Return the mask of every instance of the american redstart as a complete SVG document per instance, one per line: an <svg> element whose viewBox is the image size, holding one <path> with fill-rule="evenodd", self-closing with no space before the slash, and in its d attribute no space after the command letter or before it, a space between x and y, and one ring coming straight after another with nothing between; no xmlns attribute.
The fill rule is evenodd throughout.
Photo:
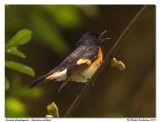
<svg viewBox="0 0 160 122"><path fill-rule="evenodd" d="M101 39L101 37L105 34L107 30L99 34L91 32L85 33L79 41L78 41L76 45L77 47L62 63L48 73L44 75L39 78L32 84L30 88L31 88L43 81L51 80L60 81L64 81L58 90L58 93L69 81L73 81L85 83L89 80L98 68L103 60L104 54L103 50L104 40L111 39L109 38Z"/></svg>

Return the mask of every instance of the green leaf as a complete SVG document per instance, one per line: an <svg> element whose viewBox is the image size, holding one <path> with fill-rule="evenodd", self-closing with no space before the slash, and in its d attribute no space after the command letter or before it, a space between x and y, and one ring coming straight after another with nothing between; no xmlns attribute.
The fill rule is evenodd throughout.
<svg viewBox="0 0 160 122"><path fill-rule="evenodd" d="M77 7L72 5L72 6L61 5L57 6L50 6L44 5L43 8L49 12L47 13L50 13L52 18L56 21L57 21L57 24L59 24L63 27L70 28L76 28L82 24L82 19L81 15L78 10ZM60 9L61 11L58 10Z"/></svg>
<svg viewBox="0 0 160 122"><path fill-rule="evenodd" d="M27 117L28 116L27 113L26 108L24 103L15 97L7 97L5 100L5 117Z"/></svg>
<svg viewBox="0 0 160 122"><path fill-rule="evenodd" d="M25 74L29 75L33 77L35 73L34 72L32 68L28 66L24 65L23 64L12 61L5 61L5 67L18 71Z"/></svg>
<svg viewBox="0 0 160 122"><path fill-rule="evenodd" d="M31 98L38 98L42 96L43 94L43 90L41 88L37 87L36 87L33 89L29 89L29 88L28 84L26 87L22 82L22 75L16 73L16 75L13 74L11 78L12 82L13 80L14 82L12 85L12 89L10 89L10 96L16 96L16 98L22 98L26 97Z"/></svg>
<svg viewBox="0 0 160 122"><path fill-rule="evenodd" d="M48 113L54 117L59 117L59 115L58 108L54 102L53 102L47 106Z"/></svg>
<svg viewBox="0 0 160 122"><path fill-rule="evenodd" d="M5 90L8 90L9 88L9 82L7 78L5 76Z"/></svg>
<svg viewBox="0 0 160 122"><path fill-rule="evenodd" d="M38 98L42 96L43 94L43 92L41 88L40 88L37 87L33 89L28 91L26 94L26 91L25 93L23 89L23 93L22 91L21 96L22 94L24 98L25 95L25 97L36 98ZM30 88L28 87L27 85L26 89Z"/></svg>
<svg viewBox="0 0 160 122"><path fill-rule="evenodd" d="M22 58L26 58L25 54L18 50L17 47L11 47L7 49L6 52L10 54L18 56Z"/></svg>
<svg viewBox="0 0 160 122"><path fill-rule="evenodd" d="M29 41L30 41L32 33L30 30L24 29L22 30L20 30L20 31L16 33L16 35L11 38L7 43L5 47L7 49L10 47L14 47L25 44Z"/></svg>
<svg viewBox="0 0 160 122"><path fill-rule="evenodd" d="M32 24L34 25L32 25L35 30L36 33L37 31L38 36L44 40L44 43L48 45L52 50L60 56L63 56L69 53L71 48L70 47L66 42L56 26L54 26L54 28L47 22L46 18L45 18L41 15L43 14L37 13L32 12L31 14L31 18L30 18L33 23ZM35 15L36 13L36 17ZM42 28L44 29L41 29Z"/></svg>

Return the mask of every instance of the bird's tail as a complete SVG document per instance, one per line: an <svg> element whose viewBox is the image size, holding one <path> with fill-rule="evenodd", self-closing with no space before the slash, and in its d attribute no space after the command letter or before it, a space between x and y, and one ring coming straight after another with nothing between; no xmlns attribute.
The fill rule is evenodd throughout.
<svg viewBox="0 0 160 122"><path fill-rule="evenodd" d="M48 78L48 74L47 74L43 76L42 76L33 82L29 89L30 89L37 85L43 81L47 80L46 79L47 76Z"/></svg>

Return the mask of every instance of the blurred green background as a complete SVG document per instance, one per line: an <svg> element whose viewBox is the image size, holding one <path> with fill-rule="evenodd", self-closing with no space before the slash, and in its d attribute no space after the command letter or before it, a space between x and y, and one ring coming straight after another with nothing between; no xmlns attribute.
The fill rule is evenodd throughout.
<svg viewBox="0 0 160 122"><path fill-rule="evenodd" d="M5 117L44 117L47 113L47 105L53 101L58 105L60 117L62 117L68 109L84 84L71 82L58 94L57 91L61 83L52 81L42 84L32 89L28 89L31 84L35 79L51 70L59 64L68 55L75 49L76 42L80 39L83 34L87 32L95 32L100 33L107 29L108 31L104 37L109 37L112 39L105 44L105 54L110 50L112 46L126 27L142 6L140 5L5 5L5 44L19 31L26 28L32 32L32 36L30 41L24 45L18 47L26 56L26 58L22 58L7 54L5 55L5 59L9 60L13 60L29 66L34 69L35 75L34 77L6 68L5 69L5 75L9 82L9 87L5 93ZM72 117L156 117L155 109L156 111L155 96L155 5L150 5L129 32L125 39L125 41L116 54L116 58L124 62L126 66L126 70L123 72L111 67L107 67L101 74L96 81L94 86L90 89L88 93L76 110Z"/></svg>

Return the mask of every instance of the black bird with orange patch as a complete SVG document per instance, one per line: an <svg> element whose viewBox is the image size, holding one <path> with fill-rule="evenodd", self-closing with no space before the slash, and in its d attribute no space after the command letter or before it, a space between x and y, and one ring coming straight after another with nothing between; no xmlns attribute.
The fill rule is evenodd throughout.
<svg viewBox="0 0 160 122"><path fill-rule="evenodd" d="M100 65L102 61L104 56L103 53L103 47L104 43L103 41L108 39L110 38L101 39L101 37L107 32L105 31L100 34L89 32L83 35L81 39L77 42L77 47L62 63L48 73L44 75L39 78L32 84L30 88L34 87L34 86L43 81L49 80L62 81L64 82L62 84L58 91L59 92L69 81L73 81L85 83L89 80L98 68Z"/></svg>

